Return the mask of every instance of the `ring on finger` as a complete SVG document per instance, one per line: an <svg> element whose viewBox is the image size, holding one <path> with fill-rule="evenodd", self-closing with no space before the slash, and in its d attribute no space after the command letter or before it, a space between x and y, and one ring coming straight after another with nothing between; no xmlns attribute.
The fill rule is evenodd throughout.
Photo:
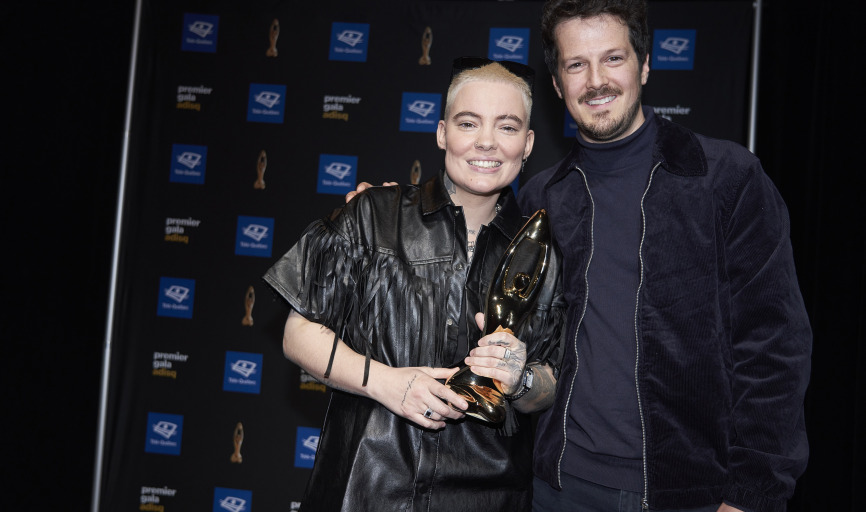
<svg viewBox="0 0 866 512"><path fill-rule="evenodd" d="M425 418L430 419L433 413L433 410L429 408L427 408L423 415Z"/></svg>
<svg viewBox="0 0 866 512"><path fill-rule="evenodd" d="M511 354L511 352L509 348L505 348L503 359L507 360L510 358Z"/></svg>

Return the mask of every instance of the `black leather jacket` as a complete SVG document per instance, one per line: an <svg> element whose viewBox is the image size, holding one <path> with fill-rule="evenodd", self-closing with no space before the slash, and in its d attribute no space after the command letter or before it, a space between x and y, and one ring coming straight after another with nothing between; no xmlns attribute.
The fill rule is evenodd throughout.
<svg viewBox="0 0 866 512"><path fill-rule="evenodd" d="M444 188L441 174L420 186L372 188L326 218L309 226L298 243L270 269L263 279L306 318L334 329L353 350L392 367L417 366L451 367L459 363L481 335L472 317L483 308L483 298L499 259L524 222L510 187L499 196L497 217L479 232L473 262L467 261L465 224L461 208L453 206ZM427 431L394 414L371 399L334 390L318 447L315 465L302 505L305 510L325 511L336 510L530 510L532 438L530 416L509 409L512 429L493 428L469 418L437 431ZM528 345L528 362L543 361L558 366L565 304L560 294L559 264L555 254L534 314L517 336ZM466 334L459 343L461 327Z"/></svg>

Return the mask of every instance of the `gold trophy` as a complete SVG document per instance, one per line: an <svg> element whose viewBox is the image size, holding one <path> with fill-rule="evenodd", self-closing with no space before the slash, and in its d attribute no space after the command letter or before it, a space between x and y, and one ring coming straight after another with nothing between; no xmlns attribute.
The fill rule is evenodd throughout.
<svg viewBox="0 0 866 512"><path fill-rule="evenodd" d="M256 162L257 178L253 185L254 189L265 189L265 182L263 176L267 166L267 155L265 150L261 150L258 157Z"/></svg>
<svg viewBox="0 0 866 512"><path fill-rule="evenodd" d="M532 312L550 261L551 237L548 217L544 209L538 211L531 217L514 238L500 260L498 268L487 294L484 316L485 320L483 336L496 332L515 333ZM491 423L500 423L506 418L505 399L500 382L494 379L477 375L465 363L445 383L469 403L466 414Z"/></svg>
<svg viewBox="0 0 866 512"><path fill-rule="evenodd" d="M244 437L244 432L242 423L238 422L234 430L233 437L234 451L229 459L233 463L242 463L242 455L240 452L241 445L243 441Z"/></svg>
<svg viewBox="0 0 866 512"><path fill-rule="evenodd" d="M410 170L410 183L416 185L420 183L421 175L421 165L419 160L415 160Z"/></svg>
<svg viewBox="0 0 866 512"><path fill-rule="evenodd" d="M271 57L278 57L278 51L276 47L276 43L279 36L280 28L278 19L274 19L270 26L269 32L269 36L270 46L266 52L266 56Z"/></svg>
<svg viewBox="0 0 866 512"><path fill-rule="evenodd" d="M425 28L422 37L422 55L419 59L419 65L431 65L431 59L429 54L432 43L432 30L429 26Z"/></svg>
<svg viewBox="0 0 866 512"><path fill-rule="evenodd" d="M242 320L242 326L252 326L254 322L252 316L252 312L253 306L255 302L255 294L253 286L249 286L247 291L245 295L245 314Z"/></svg>

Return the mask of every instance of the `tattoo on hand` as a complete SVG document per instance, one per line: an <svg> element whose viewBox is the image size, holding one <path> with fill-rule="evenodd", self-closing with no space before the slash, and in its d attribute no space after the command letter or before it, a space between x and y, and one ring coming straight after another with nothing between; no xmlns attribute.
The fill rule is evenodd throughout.
<svg viewBox="0 0 866 512"><path fill-rule="evenodd" d="M413 384L417 377L417 374L412 377L412 378L408 383L407 387L404 393L403 398L400 405L404 405L408 392Z"/></svg>

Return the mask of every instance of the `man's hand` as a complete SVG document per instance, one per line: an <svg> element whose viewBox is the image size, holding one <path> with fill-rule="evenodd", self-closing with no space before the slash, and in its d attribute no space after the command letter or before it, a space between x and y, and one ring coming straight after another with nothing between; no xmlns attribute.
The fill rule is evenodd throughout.
<svg viewBox="0 0 866 512"><path fill-rule="evenodd" d="M344 198L347 204L354 196L363 191L373 186L367 182L362 182L357 185L356 190L348 192ZM398 184L397 182L383 182L382 186L394 186Z"/></svg>
<svg viewBox="0 0 866 512"><path fill-rule="evenodd" d="M497 331L481 338L478 342L478 347L472 349L465 361L477 375L493 378L499 382L505 394L514 394L520 387L527 355L526 345L507 331ZM478 325L483 330L484 317L482 313L477 313L475 318Z"/></svg>
<svg viewBox="0 0 866 512"><path fill-rule="evenodd" d="M717 512L743 512L742 510L726 504L722 504L719 508Z"/></svg>

